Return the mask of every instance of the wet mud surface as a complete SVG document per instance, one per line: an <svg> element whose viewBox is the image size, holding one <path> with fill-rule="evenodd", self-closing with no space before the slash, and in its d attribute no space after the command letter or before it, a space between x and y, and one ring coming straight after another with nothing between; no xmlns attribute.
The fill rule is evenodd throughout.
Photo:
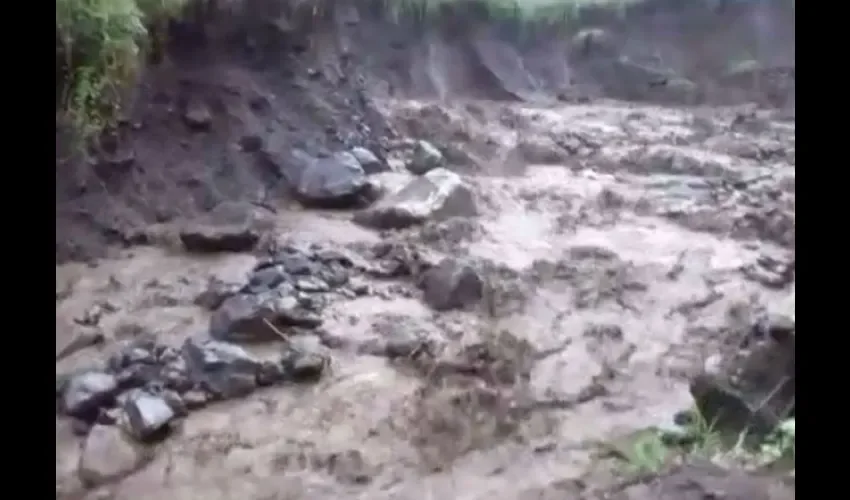
<svg viewBox="0 0 850 500"><path fill-rule="evenodd" d="M365 19L346 18L331 38L316 36L305 47L286 29L286 70L263 44L281 44L280 25L249 43L258 57L247 64L232 57L173 59L150 71L124 128L94 162L57 164L57 464L57 499L242 498L252 499L579 498L591 499L794 498L794 487L780 480L696 464L679 467L659 477L629 478L599 457L600 444L646 427L667 425L677 412L693 405L694 379L721 353L737 350L756 330L793 345L795 306L795 123L793 114L793 61L768 100L763 85L708 98L721 87L697 78L711 68L675 68L693 84L619 91L585 66L574 73L595 76L566 95L550 71L535 65L532 47L521 49L525 79L516 79L516 64L490 60L487 37L471 45L490 72L486 84L472 85L482 75L450 73L451 62L470 54L438 37L400 51L408 68L400 72L370 48ZM774 69L789 62L777 51L759 63ZM640 34L614 30L621 45ZM587 48L600 41L592 36L570 43ZM355 55L341 57L346 39ZM477 96L469 88L496 90Z"/></svg>
<svg viewBox="0 0 850 500"><path fill-rule="evenodd" d="M736 328L739 314L794 313L794 286L777 268L794 264L794 126L767 113L736 109L671 109L610 103L539 110L500 104L534 138L579 137L576 142L598 145L562 164L523 163L521 171L462 174L477 201L478 215L425 222L422 226L382 234L353 223L351 213L286 210L267 215L275 243L334 250L356 262L343 289L316 292L326 302L320 330L293 330L297 337L314 337L332 360L330 370L316 384L263 388L244 399L215 403L190 415L141 470L107 487L116 499L138 496L284 498L351 496L362 498L414 498L421 490L463 498L515 498L557 482L580 477L592 464L594 443L644 426L661 425L689 403L688 380ZM105 336L104 347L68 356L57 365L58 373L84 367L146 333L173 347L207 332L210 313L196 303L211 279L240 284L260 260L254 254L190 257L175 248L137 247L117 259L57 267L57 290L67 290L57 305L57 345L82 328L96 328ZM415 262L434 265L447 257L470 261L486 286L479 304L459 310L435 311L422 297ZM81 487L76 478L81 444L65 418L57 420L57 485L69 494ZM474 128L507 149L516 138L512 129L476 120L461 106L444 111L447 127ZM430 104L386 103L402 115L427 112ZM250 348L262 354L281 350L274 338ZM735 148L743 144L771 154L764 158ZM547 155L565 155L552 139ZM414 177L401 171L380 176Z"/></svg>

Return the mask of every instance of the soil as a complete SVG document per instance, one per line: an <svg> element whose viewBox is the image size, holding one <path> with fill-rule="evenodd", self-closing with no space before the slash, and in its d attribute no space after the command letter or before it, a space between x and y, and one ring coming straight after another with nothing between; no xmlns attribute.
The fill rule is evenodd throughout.
<svg viewBox="0 0 850 500"><path fill-rule="evenodd" d="M440 312L429 309L413 279L361 277L372 292L360 298L333 297L324 316L323 332L334 339L332 372L315 385L269 388L192 413L143 465L106 484L82 484L77 471L83 447L71 420L57 417L57 498L211 498L282 499L351 497L368 499L447 498L699 498L794 498L794 489L774 479L690 467L631 486L597 457L598 443L650 426L662 426L692 403L687 384L709 355L734 340L744 317L773 312L794 315L794 278L777 281L763 262L794 262L795 221L794 19L791 5L745 2L683 8L649 1L619 17L599 11L579 20L573 30L539 25L530 31L457 11L438 23L391 22L367 9L345 9L310 25L261 1L247 1L207 21L204 33L189 24L175 27L175 42L162 63L147 68L122 126L92 160L80 162L72 155L57 158L57 347L67 342L96 307L101 344L57 361L57 374L92 365L140 331L175 345L207 329L210 314L194 303L211 278L240 283L259 259L255 252L198 257L181 250L176 231L223 202L250 202L268 218L270 243L315 243L359 254L389 243L435 260L461 256L489 271L485 306ZM353 222L351 211L303 208L257 151L271 144L322 153L366 146L395 170L378 175L388 186L408 179L402 163L412 140L430 140L471 187L480 213L393 231L373 231ZM481 343L514 363L520 341L532 354L509 386L474 377L460 381L435 378L433 368L389 360L349 347L398 330L414 331L456 351Z"/></svg>

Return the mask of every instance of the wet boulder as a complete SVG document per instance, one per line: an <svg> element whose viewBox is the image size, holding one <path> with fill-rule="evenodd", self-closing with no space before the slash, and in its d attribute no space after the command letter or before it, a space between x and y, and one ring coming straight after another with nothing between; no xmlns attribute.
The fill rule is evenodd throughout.
<svg viewBox="0 0 850 500"><path fill-rule="evenodd" d="M429 220L438 220L456 216L474 216L477 212L474 196L471 190L458 174L442 168L438 168L412 180L399 191L386 197L371 207L355 214L354 221L361 225L378 229L399 229L422 223Z"/></svg>
<svg viewBox="0 0 850 500"><path fill-rule="evenodd" d="M420 140L415 144L412 156L407 165L407 170L416 175L423 175L437 168L445 166L446 161L441 151L428 141Z"/></svg>
<svg viewBox="0 0 850 500"><path fill-rule="evenodd" d="M362 167L366 174L373 174L387 171L389 170L389 166L370 150L362 147L356 147L351 150L351 154L355 157Z"/></svg>
<svg viewBox="0 0 850 500"><path fill-rule="evenodd" d="M122 408L127 417L126 421L127 429L134 438L140 441L147 441L168 430L170 422L177 417L177 413L173 407L164 397L147 393L139 390L132 393L126 397Z"/></svg>
<svg viewBox="0 0 850 500"><path fill-rule="evenodd" d="M206 287L194 300L194 304L211 311L215 310L228 298L238 293L243 286L237 284L225 282L216 278L211 278L208 282Z"/></svg>
<svg viewBox="0 0 850 500"><path fill-rule="evenodd" d="M185 249L190 252L199 253L245 252L253 249L260 240L263 230L268 228L271 223L257 213L257 208L247 203L228 202L219 204L211 212L200 218L185 225L179 233L179 237Z"/></svg>
<svg viewBox="0 0 850 500"><path fill-rule="evenodd" d="M598 57L603 57L612 58L617 56L617 48L614 40L610 33L600 28L588 28L578 31L572 38L570 42L570 55L580 60L585 58Z"/></svg>
<svg viewBox="0 0 850 500"><path fill-rule="evenodd" d="M294 326L313 328L320 326L322 320L315 313L305 308L295 296L283 295L273 291L265 294L255 295L243 293L227 298L213 314L210 321L210 334L214 339L230 341L265 341L280 339L279 329Z"/></svg>
<svg viewBox="0 0 850 500"><path fill-rule="evenodd" d="M304 204L310 206L330 208L348 208L362 205L368 196L369 186L364 169L354 155L348 152L339 152L325 158L314 158L300 151L295 156L303 166L293 185L295 193L300 201Z"/></svg>
<svg viewBox="0 0 850 500"><path fill-rule="evenodd" d="M92 371L72 376L63 384L62 409L69 415L86 420L92 419L97 413L100 407L110 404L114 400L119 388L118 381L114 375L99 371Z"/></svg>
<svg viewBox="0 0 850 500"><path fill-rule="evenodd" d="M280 363L287 379L297 382L308 382L318 380L323 374L330 363L330 357L319 344L315 337L295 337L283 347Z"/></svg>
<svg viewBox="0 0 850 500"><path fill-rule="evenodd" d="M777 315L763 318L755 322L740 347L712 358L709 367L691 381L690 389L701 415L708 421L713 422L718 430L733 434L743 432L765 434L770 432L786 419L795 416L795 392L796 378L795 355L795 330L793 318Z"/></svg>
<svg viewBox="0 0 850 500"><path fill-rule="evenodd" d="M191 377L195 384L202 387L217 399L228 399L243 396L251 393L258 385L257 377L263 373L263 363L240 347L229 343L215 341L197 342L190 339L185 342L182 348L182 354L189 368Z"/></svg>
<svg viewBox="0 0 850 500"><path fill-rule="evenodd" d="M420 286L423 291L423 297L425 302L434 309L440 311L463 308L476 303L482 299L484 286L483 281L477 270L470 265L458 259L446 258L437 265L424 272L420 281Z"/></svg>

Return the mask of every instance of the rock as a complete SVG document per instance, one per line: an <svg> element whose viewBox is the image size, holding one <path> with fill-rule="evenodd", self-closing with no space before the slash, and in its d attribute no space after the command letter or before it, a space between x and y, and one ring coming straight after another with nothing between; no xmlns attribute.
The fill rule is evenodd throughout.
<svg viewBox="0 0 850 500"><path fill-rule="evenodd" d="M544 136L529 136L521 139L518 143L515 150L520 159L523 164L539 164L543 165L547 164L556 165L569 161L572 154L550 137Z"/></svg>
<svg viewBox="0 0 850 500"><path fill-rule="evenodd" d="M212 122L212 115L208 106L204 103L200 101L193 101L188 105L183 117L184 121L189 128L196 131L204 131L210 129Z"/></svg>
<svg viewBox="0 0 850 500"><path fill-rule="evenodd" d="M175 411L164 397L152 395L142 391L135 391L122 406L127 418L127 430L132 436L140 441L146 441L156 436L162 431L168 429L168 425L177 415Z"/></svg>
<svg viewBox="0 0 850 500"><path fill-rule="evenodd" d="M285 379L287 374L285 369L281 363L277 362L263 362L257 375L257 384L264 387L269 386L282 381Z"/></svg>
<svg viewBox="0 0 850 500"><path fill-rule="evenodd" d="M182 349L184 358L190 370L190 375L197 385L201 386L218 398L227 399L243 396L252 392L257 386L258 382L257 378L262 369L262 362L257 359L238 346L224 342L212 341L197 343L190 339L185 342Z"/></svg>
<svg viewBox="0 0 850 500"><path fill-rule="evenodd" d="M370 150L362 147L356 147L351 150L351 154L355 157L362 167L366 174L373 174L387 171L389 170L389 166L383 162Z"/></svg>
<svg viewBox="0 0 850 500"><path fill-rule="evenodd" d="M596 28L588 28L580 31L573 36L570 44L570 48L572 55L580 58L605 56L612 57L616 55L616 49L613 38L609 33L602 29Z"/></svg>
<svg viewBox="0 0 850 500"><path fill-rule="evenodd" d="M208 310L213 311L219 307L223 301L239 292L242 286L231 283L227 283L215 278L209 280L205 290L194 299L194 304L202 307Z"/></svg>
<svg viewBox="0 0 850 500"><path fill-rule="evenodd" d="M263 341L280 339L277 329L289 326L298 326L308 328L320 327L321 318L303 308L296 298L289 296L282 297L273 292L269 294L255 295L239 294L226 299L210 318L210 335L217 340L238 341Z"/></svg>
<svg viewBox="0 0 850 500"><path fill-rule="evenodd" d="M728 348L710 357L711 362L706 362L704 371L691 381L691 393L702 415L719 430L733 434L743 432L768 433L784 420L795 415L796 388L796 378L794 322L790 317L774 314L753 322L749 329L744 331L746 337L738 348Z"/></svg>
<svg viewBox="0 0 850 500"><path fill-rule="evenodd" d="M413 155L407 166L408 171L416 175L423 175L437 168L443 167L445 163L445 158L438 148L426 141L421 140L416 143L414 148Z"/></svg>
<svg viewBox="0 0 850 500"><path fill-rule="evenodd" d="M483 295L483 282L477 271L471 266L453 258L446 258L436 266L426 271L422 276L420 285L424 293L424 300L432 308L439 311L466 307L479 301Z"/></svg>
<svg viewBox="0 0 850 500"><path fill-rule="evenodd" d="M315 381L319 379L330 362L330 358L324 351L319 339L314 337L299 337L292 338L290 342L285 345L282 352L281 364L288 378L294 381L301 382Z"/></svg>
<svg viewBox="0 0 850 500"><path fill-rule="evenodd" d="M82 482L89 487L94 487L119 480L144 466L152 457L150 451L132 442L120 428L113 426L95 425L91 430L83 446L78 469L78 474Z"/></svg>
<svg viewBox="0 0 850 500"><path fill-rule="evenodd" d="M265 211L248 202L222 202L215 206L209 213L186 226L180 233L180 238L184 246L188 251L201 253L222 252L246 252L252 250L256 245L265 231L269 230L274 226L274 222Z"/></svg>
<svg viewBox="0 0 850 500"><path fill-rule="evenodd" d="M305 158L307 164L303 169L295 186L295 192L302 203L311 206L330 208L348 208L362 204L362 197L367 196L368 184L364 169L352 153L344 152L339 152L328 158Z"/></svg>
<svg viewBox="0 0 850 500"><path fill-rule="evenodd" d="M380 201L373 206L355 214L354 221L361 225L378 229L399 229L422 223L428 220L439 220L454 216L474 216L477 212L473 193L460 176L450 171L441 168L430 171L423 176L414 179L398 192Z"/></svg>
<svg viewBox="0 0 850 500"><path fill-rule="evenodd" d="M119 386L117 379L113 375L101 372L94 371L72 376L64 386L63 409L68 414L86 420L92 420L97 414L100 407L110 404L115 397Z"/></svg>
<svg viewBox="0 0 850 500"><path fill-rule="evenodd" d="M260 233L248 224L208 224L198 223L180 231L179 236L182 243L187 251L195 253L244 252L252 250L260 240Z"/></svg>
<svg viewBox="0 0 850 500"><path fill-rule="evenodd" d="M795 334L795 319L790 316L782 314L771 314L759 321L752 327L752 335L761 340L770 339L778 343L793 342Z"/></svg>
<svg viewBox="0 0 850 500"><path fill-rule="evenodd" d="M309 275L318 271L316 264L310 258L307 254L296 249L292 248L285 248L257 264L254 270L256 272L266 268L278 265L282 266L287 273L294 276Z"/></svg>
<svg viewBox="0 0 850 500"><path fill-rule="evenodd" d="M275 265L268 267L264 267L254 271L249 275L247 284L241 288L240 292L248 294L260 294L271 291L289 279L289 276L284 266L280 265Z"/></svg>
<svg viewBox="0 0 850 500"><path fill-rule="evenodd" d="M260 136L252 134L246 134L239 139L238 143L242 151L249 153L254 153L261 150L263 146L263 140Z"/></svg>

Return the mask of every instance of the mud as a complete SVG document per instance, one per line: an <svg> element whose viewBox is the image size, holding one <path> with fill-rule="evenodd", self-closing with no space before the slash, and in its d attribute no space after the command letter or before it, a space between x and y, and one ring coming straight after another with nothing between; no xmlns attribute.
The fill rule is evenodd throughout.
<svg viewBox="0 0 850 500"><path fill-rule="evenodd" d="M679 12L653 4L656 11L636 11L629 22L608 16L584 21L611 34L605 49L634 59L649 54L684 85L649 86L604 73L613 66L574 52L576 35L541 26L538 38L520 43L511 27L479 22L466 34L394 26L361 9L308 36L262 23L251 40L228 27L203 52L176 51L140 83L134 109L113 144L93 163L57 163L57 262L57 348L93 322L103 342L57 362L57 374L90 366L144 331L173 346L207 331L210 313L194 303L211 278L241 283L260 257L255 252L197 257L182 250L175 235L183 224L221 202L235 199L261 205L270 221L264 245L321 243L375 263L375 250L390 244L431 263L458 256L474 264L487 284L481 305L436 313L423 302L415 268L404 276L363 273L355 278L369 291L359 298L329 295L319 339L333 356L332 371L315 385L266 388L243 399L215 404L184 419L177 432L120 479L84 486L77 471L85 446L70 420L57 417L57 498L387 498L592 498L601 491L627 498L674 498L684 482L736 498L794 498L793 488L765 478L738 481L724 473L671 474L668 482L626 487L597 457L599 443L647 426L663 426L692 403L687 384L711 354L737 340L748 319L772 313L795 316L795 287L793 270L795 235L795 125L793 117L793 14L777 5L724 4L707 14ZM378 175L390 191L411 177L401 166L415 138L434 143L474 192L479 215L430 222L409 229L377 232L354 223L350 212L301 208L250 144L275 142L316 151L365 145L395 171ZM428 355L389 357L368 346L409 335L428 340ZM730 84L728 61L742 52L763 70ZM240 15L249 28L259 26L252 16ZM259 354L276 347L249 346Z"/></svg>

